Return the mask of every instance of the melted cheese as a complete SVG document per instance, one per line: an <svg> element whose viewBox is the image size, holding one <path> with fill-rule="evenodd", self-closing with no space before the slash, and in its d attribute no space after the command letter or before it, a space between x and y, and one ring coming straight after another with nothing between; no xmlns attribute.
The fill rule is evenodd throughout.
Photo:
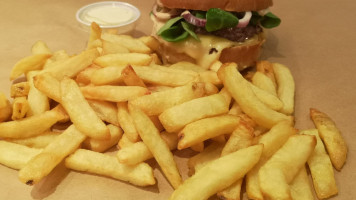
<svg viewBox="0 0 356 200"><path fill-rule="evenodd" d="M191 37L183 41L177 42L168 42L164 40L159 38L160 42L166 44L164 45L169 46L179 53L184 53L191 57L195 59L197 64L207 69L208 69L213 62L220 59L219 58L223 49L234 46L239 46L256 43L258 42L258 34L254 37L249 39L242 43L237 42L233 42L224 38L210 35L198 35L200 42ZM164 22L159 22L154 16L150 18L154 21L153 35L164 25Z"/></svg>

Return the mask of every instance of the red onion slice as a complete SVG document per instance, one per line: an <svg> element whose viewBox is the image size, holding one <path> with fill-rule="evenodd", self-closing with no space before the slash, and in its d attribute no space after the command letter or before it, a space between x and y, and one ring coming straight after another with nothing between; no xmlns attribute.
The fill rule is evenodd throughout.
<svg viewBox="0 0 356 200"><path fill-rule="evenodd" d="M247 26L252 16L252 14L249 10L248 12L245 12L245 14L243 18L241 19L239 19L239 23L238 23L237 27L242 28Z"/></svg>
<svg viewBox="0 0 356 200"><path fill-rule="evenodd" d="M187 10L185 11L180 15L187 21L187 22L194 25L198 27L205 27L207 19L203 19L196 17Z"/></svg>

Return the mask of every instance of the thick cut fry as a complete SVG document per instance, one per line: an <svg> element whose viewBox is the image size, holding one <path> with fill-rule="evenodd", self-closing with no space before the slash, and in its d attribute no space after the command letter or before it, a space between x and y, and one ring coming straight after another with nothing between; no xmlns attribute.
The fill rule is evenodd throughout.
<svg viewBox="0 0 356 200"><path fill-rule="evenodd" d="M41 41L37 41L32 47L31 50L32 54L47 54L51 55L52 54L51 50L50 50L45 42Z"/></svg>
<svg viewBox="0 0 356 200"><path fill-rule="evenodd" d="M126 137L132 142L136 142L140 140L140 138L135 126L133 122L133 120L128 110L128 106L126 102L120 102L122 103L117 103L118 111L118 121L121 127L124 131Z"/></svg>
<svg viewBox="0 0 356 200"><path fill-rule="evenodd" d="M220 157L222 149L224 145L223 143L218 143L216 142L211 144L207 147L201 152L190 158L189 159L187 164L189 170L188 175L191 176L197 171L211 161L216 159Z"/></svg>
<svg viewBox="0 0 356 200"><path fill-rule="evenodd" d="M250 87L250 85L241 75L236 68L236 64L226 64L221 67L218 72L218 77L223 80L224 85L231 94L234 99L240 106L243 111L260 125L270 129L274 125L280 121L285 120L292 120L292 117L283 114L273 110L268 107L259 100L254 93Z"/></svg>
<svg viewBox="0 0 356 200"><path fill-rule="evenodd" d="M90 34L87 46L87 49L94 48L98 47L98 45L97 41L100 40L101 40L101 33L102 31L98 24L94 22L92 22L91 25L90 30Z"/></svg>
<svg viewBox="0 0 356 200"><path fill-rule="evenodd" d="M91 83L95 85L114 85L118 84L123 83L122 72L125 67L123 66L110 66L112 67L107 67L96 70L91 76Z"/></svg>
<svg viewBox="0 0 356 200"><path fill-rule="evenodd" d="M135 86L146 87L145 83L143 82L141 78L140 79L130 64L123 69L121 73L122 75L123 82L128 86Z"/></svg>
<svg viewBox="0 0 356 200"><path fill-rule="evenodd" d="M313 191L313 189L310 183L309 177L306 170L305 165L299 172L291 183L290 185L291 191L291 195L293 200L314 200Z"/></svg>
<svg viewBox="0 0 356 200"><path fill-rule="evenodd" d="M259 162L253 169L248 172L246 179L246 190L249 198L254 199L263 199L259 184L258 177L258 173L260 169L271 156L287 141L290 136L294 135L297 131L292 125L289 121L282 121L271 128L268 132L264 134L259 138L258 143L265 145Z"/></svg>
<svg viewBox="0 0 356 200"><path fill-rule="evenodd" d="M150 35L151 36L143 36L139 38L137 38L141 41L153 51L157 51L160 45L159 41L155 37Z"/></svg>
<svg viewBox="0 0 356 200"><path fill-rule="evenodd" d="M61 102L60 83L57 79L50 74L48 73L42 73L34 77L34 84L37 89L46 95L51 99L55 100L57 102Z"/></svg>
<svg viewBox="0 0 356 200"><path fill-rule="evenodd" d="M90 99L106 101L117 102L123 102L137 98L137 97L145 95L149 93L148 89L143 87L137 86L112 86L106 85L108 86L89 86L81 87L80 89L85 98Z"/></svg>
<svg viewBox="0 0 356 200"><path fill-rule="evenodd" d="M13 143L5 141L0 141L0 162L1 164L14 169L20 169L24 167L29 160L30 160L37 155L43 150L40 149L32 148L18 144Z"/></svg>
<svg viewBox="0 0 356 200"><path fill-rule="evenodd" d="M160 166L163 172L173 187L176 189L181 185L182 179L178 169L172 153L169 148L167 144L161 137L158 131L155 126L150 119L143 111L136 107L130 105L129 110L134 122L136 128L142 140L147 146L153 155L155 159Z"/></svg>
<svg viewBox="0 0 356 200"><path fill-rule="evenodd" d="M228 112L228 108L229 106L223 96L219 94L199 98L188 101L176 106L170 108L166 110L161 114L160 113L159 118L162 124L168 132L172 132L177 131L182 128L186 125L190 123L206 117L211 117L226 113Z"/></svg>
<svg viewBox="0 0 356 200"><path fill-rule="evenodd" d="M118 149L122 149L130 146L136 143L137 142L133 142L128 139L127 134L123 134L117 145L117 146Z"/></svg>
<svg viewBox="0 0 356 200"><path fill-rule="evenodd" d="M66 78L60 82L61 98L61 103L69 115L71 120L78 130L85 134L89 137L97 139L108 139L110 136L109 131L104 122L97 116L95 112L90 106L83 96L78 86L74 80Z"/></svg>
<svg viewBox="0 0 356 200"><path fill-rule="evenodd" d="M91 65L82 71L77 75L75 81L76 79L76 81L80 86L87 85L91 83L91 80L92 74L97 70L102 68L98 66L93 64L94 65Z"/></svg>
<svg viewBox="0 0 356 200"><path fill-rule="evenodd" d="M178 137L179 137L178 148L179 150L190 147L211 138L221 135L225 134L229 134L233 132L239 124L240 118L236 116L230 115L221 115L214 117L206 118L198 120L187 125L179 132Z"/></svg>
<svg viewBox="0 0 356 200"><path fill-rule="evenodd" d="M87 100L92 109L94 110L101 120L117 126L121 126L119 125L118 116L118 110L116 104L110 102L94 100Z"/></svg>
<svg viewBox="0 0 356 200"><path fill-rule="evenodd" d="M348 149L347 150L347 145L343 137L342 136L340 131L336 126L335 122L326 114L317 110L318 109L311 108L310 110L310 114L311 118L313 121L319 132L320 137L324 143L327 151L330 157L331 161L333 165L337 170L341 170L342 167L346 161Z"/></svg>
<svg viewBox="0 0 356 200"><path fill-rule="evenodd" d="M245 148L252 145L254 136L253 132L253 128L242 120L240 120L235 130L233 131L224 147L221 154L223 156L236 151L240 149Z"/></svg>
<svg viewBox="0 0 356 200"><path fill-rule="evenodd" d="M11 86L10 96L13 98L18 97L20 97L27 96L29 92L30 88L30 86L28 82L26 81L27 82L22 82L16 83L12 85Z"/></svg>
<svg viewBox="0 0 356 200"><path fill-rule="evenodd" d="M110 139L104 140L100 140L91 138L87 138L83 143L84 147L93 151L98 152L103 152L114 146L114 145L118 143L118 142L121 138L123 134L123 133L122 129L114 125L110 124L107 126L110 132Z"/></svg>
<svg viewBox="0 0 356 200"><path fill-rule="evenodd" d="M96 64L103 67L121 65L129 65L127 64L136 65L142 65L146 66L149 65L152 60L151 56L147 54L135 53L118 53L114 54L109 54L101 56L95 59L94 62Z"/></svg>
<svg viewBox="0 0 356 200"><path fill-rule="evenodd" d="M220 79L218 78L217 73L218 72L210 71L206 71L202 72L199 72L199 77L202 82L208 82L213 84L219 87L223 84L222 83Z"/></svg>
<svg viewBox="0 0 356 200"><path fill-rule="evenodd" d="M129 49L128 49L125 47L117 43L110 42L105 40L102 40L103 55L111 54L122 53L130 53Z"/></svg>
<svg viewBox="0 0 356 200"><path fill-rule="evenodd" d="M191 177L186 180L178 189L174 191L169 200L200 200L208 199L209 197L227 187L236 181L240 179L257 163L262 152L263 145L254 145L256 146L249 147L219 158L209 163L202 168L198 171Z"/></svg>
<svg viewBox="0 0 356 200"><path fill-rule="evenodd" d="M169 66L169 68L181 70L188 70L193 71L198 73L200 72L204 72L208 70L196 64L190 62L184 61L180 61L182 62L178 62Z"/></svg>
<svg viewBox="0 0 356 200"><path fill-rule="evenodd" d="M61 62L56 63L55 65L47 68L42 71L42 73L46 73L47 72L51 74L51 75L59 80L63 79L64 77L68 77L72 78L74 77L80 72L90 65L91 65L94 59L100 55L96 49L88 49L77 55L65 60Z"/></svg>
<svg viewBox="0 0 356 200"><path fill-rule="evenodd" d="M159 92L152 93L149 95L145 95L132 100L129 103L142 109L146 114L150 115L159 115L165 110L174 106L196 98L202 97L205 93L204 87L204 83L199 83L193 82L183 86Z"/></svg>
<svg viewBox="0 0 356 200"><path fill-rule="evenodd" d="M45 132L39 135L33 137L16 139L6 139L6 141L7 141L18 144L27 146L33 148L44 148L58 136L62 133L61 132L45 131Z"/></svg>
<svg viewBox="0 0 356 200"><path fill-rule="evenodd" d="M168 86L173 86L173 87L186 85L194 80L196 77L190 74L180 73L176 73L183 71L179 70L163 71L163 70L145 66L132 66L137 75L147 84L161 85ZM115 84L121 83L123 82L121 74L126 65L119 65L115 66L109 66L98 70L93 74L91 79L92 83L96 85Z"/></svg>
<svg viewBox="0 0 356 200"><path fill-rule="evenodd" d="M86 137L85 135L76 129L74 125L72 125L68 128L59 136L47 146L43 150L42 152L33 158L19 171L19 175L20 181L29 185L35 184L50 173L64 158L76 150L84 140Z"/></svg>
<svg viewBox="0 0 356 200"><path fill-rule="evenodd" d="M57 107L51 110L38 115L25 118L21 120L15 121L11 121L0 123L0 137L7 138L25 138L41 134L46 131L50 128L57 122L68 118L68 116L64 110L61 106L57 106Z"/></svg>
<svg viewBox="0 0 356 200"><path fill-rule="evenodd" d="M282 101L276 96L264 90L263 90L256 86L250 83L249 85L250 85L252 90L258 99L270 108L274 110L278 111L282 109L284 105Z"/></svg>
<svg viewBox="0 0 356 200"><path fill-rule="evenodd" d="M256 86L276 96L277 96L277 89L275 84L271 79L261 72L257 71L252 78L252 83Z"/></svg>
<svg viewBox="0 0 356 200"><path fill-rule="evenodd" d="M24 118L28 112L29 110L29 104L26 98L27 97L18 97L13 100L12 114L11 119L14 120L19 120Z"/></svg>
<svg viewBox="0 0 356 200"><path fill-rule="evenodd" d="M4 93L0 92L0 123L9 119L12 114L12 107L10 102L7 98Z"/></svg>
<svg viewBox="0 0 356 200"><path fill-rule="evenodd" d="M151 49L147 46L146 46L144 42L138 39L133 38L131 37L127 37L123 35L109 34L106 33L102 34L102 39L110 42L119 44L125 47L131 51L129 52L139 53L143 53L147 54L151 53Z"/></svg>
<svg viewBox="0 0 356 200"><path fill-rule="evenodd" d="M257 71L262 73L268 77L272 81L275 86L276 87L277 87L277 83L274 72L273 65L271 62L264 60L262 61L260 61L256 63L256 69Z"/></svg>
<svg viewBox="0 0 356 200"><path fill-rule="evenodd" d="M42 69L43 66L46 61L51 55L52 54L35 54L24 58L17 62L13 68L12 69L10 76L10 80L13 80L17 78L23 74L25 74L30 71Z"/></svg>
<svg viewBox="0 0 356 200"><path fill-rule="evenodd" d="M290 71L287 67L283 65L278 63L274 63L273 66L274 72L278 87L277 89L277 93L279 98L283 103L283 107L280 111L288 115L292 114L294 111L294 104L295 88L295 84L294 79Z"/></svg>
<svg viewBox="0 0 356 200"><path fill-rule="evenodd" d="M50 108L48 97L34 86L34 82L33 78L40 72L38 71L30 71L27 75L27 79L29 83L30 88L27 99L29 107L29 112L28 110L27 116L30 116L39 114L49 110Z"/></svg>
<svg viewBox="0 0 356 200"><path fill-rule="evenodd" d="M88 150L78 149L77 151L65 159L65 163L66 167L74 170L87 172L95 174L101 175L128 182L135 185L139 186L143 186L154 185L155 181L152 168L148 164L144 163L139 164L131 166L122 164L113 156L108 155Z"/></svg>
<svg viewBox="0 0 356 200"><path fill-rule="evenodd" d="M319 199L325 199L330 197L338 193L338 189L336 183L334 175L333 167L329 157L325 150L324 144L323 143L319 136L318 129L312 129L310 130L305 130L300 132L301 134L312 135L317 138L317 144L314 151L308 160L308 164L312 177L315 191Z"/></svg>
<svg viewBox="0 0 356 200"><path fill-rule="evenodd" d="M124 164L133 165L143 162L149 159L153 158L153 156L151 152L145 143L141 141L137 142L132 144L132 145L125 147L121 149L117 152L117 157L120 162ZM170 150L174 150L177 146L178 138L176 133L170 133L164 132L160 135L162 138L167 144Z"/></svg>
<svg viewBox="0 0 356 200"><path fill-rule="evenodd" d="M245 123L241 120L238 127L234 130L230 137L228 141L225 145L221 153L221 156L223 156L241 149L246 148L252 145L253 137L253 128L246 123ZM241 188L243 180L243 178L241 178L234 183L217 194L220 198L232 200L240 200L241 192Z"/></svg>
<svg viewBox="0 0 356 200"><path fill-rule="evenodd" d="M260 169L258 173L259 182L263 195L268 199L286 199L291 199L291 193L289 184L294 178L305 164L310 156L314 150L316 144L316 140L314 136L304 135L295 135L290 137L287 141Z"/></svg>

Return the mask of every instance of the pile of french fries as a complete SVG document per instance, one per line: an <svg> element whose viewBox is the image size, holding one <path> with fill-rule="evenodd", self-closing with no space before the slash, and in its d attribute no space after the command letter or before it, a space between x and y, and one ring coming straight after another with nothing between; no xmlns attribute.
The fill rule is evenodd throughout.
<svg viewBox="0 0 356 200"><path fill-rule="evenodd" d="M294 102L295 84L290 70L284 65L262 61L246 73L238 72L236 64L215 61L208 70L192 63L182 62L171 64L162 64L156 51L159 47L158 41L152 36L144 36L139 38L102 31L98 25L93 22L86 50L76 55L69 55L63 50L52 52L43 41L36 42L33 46L31 55L20 60L13 68L10 75L10 80L19 80L25 74L25 79L14 82L11 88L11 103L4 93L0 93L0 163L8 167L19 170L19 180L30 185L38 183L63 161L67 168L114 178L142 187L156 184L152 167L144 161L154 158L174 190L170 199L199 200L216 195L222 199L237 200L241 198L243 181L248 199L286 199L303 200L314 199L314 191L310 183L306 163L309 169L317 198L323 199L336 195L338 191L334 176L334 168L340 171L346 160L347 146L335 124L327 115L315 109L309 111L316 128L308 130L297 130L294 126ZM174 152L189 148L197 153L188 160L189 177L184 181L174 158ZM105 152L116 151L116 156Z"/></svg>

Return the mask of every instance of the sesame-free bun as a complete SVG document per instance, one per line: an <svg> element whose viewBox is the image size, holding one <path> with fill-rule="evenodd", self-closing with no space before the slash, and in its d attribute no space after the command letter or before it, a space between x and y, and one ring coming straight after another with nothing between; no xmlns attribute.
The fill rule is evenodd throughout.
<svg viewBox="0 0 356 200"><path fill-rule="evenodd" d="M174 8L194 10L201 10L206 11L211 8L219 8L228 11L242 12L247 11L256 11L265 9L273 5L272 0L158 0L160 4L168 8Z"/></svg>

